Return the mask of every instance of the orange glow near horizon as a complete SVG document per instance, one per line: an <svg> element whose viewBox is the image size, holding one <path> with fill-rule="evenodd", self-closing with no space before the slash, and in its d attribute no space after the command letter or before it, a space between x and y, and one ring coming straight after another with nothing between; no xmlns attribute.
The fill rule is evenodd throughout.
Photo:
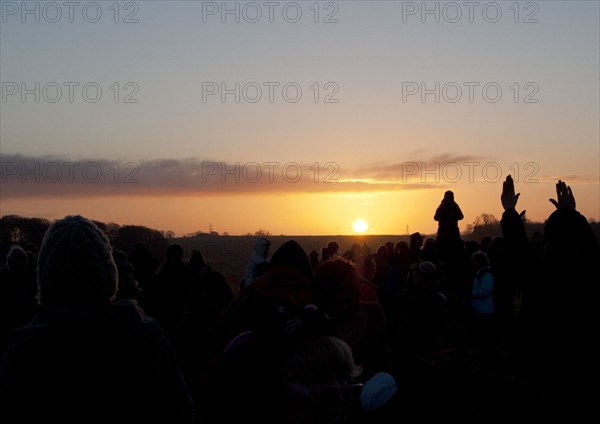
<svg viewBox="0 0 600 424"><path fill-rule="evenodd" d="M80 214L92 219L124 225L142 225L164 231L170 230L181 236L199 231L208 232L211 228L221 234L242 235L256 232L260 227L274 235L356 235L358 231L353 226L358 217L368 223L362 235L403 235L417 231L423 234L433 234L438 230L433 216L447 186L438 189L397 191L393 192L266 194L256 194L170 197L160 196L77 198L43 198L3 199L0 215L12 214L41 217L53 220L72 214ZM462 232L482 213L490 213L498 219L503 215L500 200L501 184L467 185L451 187L465 216L458 224ZM528 184L517 188L522 194L517 207L518 211L527 210L527 217L533 221L544 221L554 209L547 198L556 196L552 184ZM596 185L580 185L573 187L578 209L588 220L598 220Z"/></svg>

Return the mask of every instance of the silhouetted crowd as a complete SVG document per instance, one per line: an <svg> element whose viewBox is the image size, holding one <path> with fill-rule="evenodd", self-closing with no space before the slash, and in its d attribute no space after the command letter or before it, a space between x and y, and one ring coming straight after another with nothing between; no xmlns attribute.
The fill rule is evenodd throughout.
<svg viewBox="0 0 600 424"><path fill-rule="evenodd" d="M269 255L269 238L258 238L238 291L194 249L188 259L180 244L169 245L163 265L139 242L131 252L116 250L96 224L81 216L70 216L51 224L39 249L35 245L12 246L0 275L0 423L49 423L299 423L496 422L517 422L567 418L569 422L596 421L600 399L600 349L598 341L600 249L590 224L578 211L571 189L559 180L554 212L548 217L543 231L528 239L512 178L508 176L502 187L502 236L464 243L457 224L464 216L451 191L446 192L433 218L439 223L437 238L411 234L409 243L389 241L372 253L357 243L344 253L335 239L320 251L306 252L295 240L289 240Z"/></svg>

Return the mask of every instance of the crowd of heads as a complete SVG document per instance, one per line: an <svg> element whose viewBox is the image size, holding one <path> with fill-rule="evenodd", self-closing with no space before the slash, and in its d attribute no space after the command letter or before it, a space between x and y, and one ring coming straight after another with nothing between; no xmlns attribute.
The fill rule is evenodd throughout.
<svg viewBox="0 0 600 424"><path fill-rule="evenodd" d="M594 337L600 256L597 239L585 218L576 211L572 191L561 181L557 186L556 211L549 216L544 231L527 238L510 176L502 189L502 234L464 243L457 228L463 214L452 192L447 190L433 218L439 225L435 238L412 233L408 241L390 240L373 250L355 243L345 249L334 239L320 250L307 251L291 239L272 252L269 238L257 238L238 290L196 250L187 252L178 244L171 244L161 265L140 242L130 253L113 248L105 234L92 221L77 215L56 221L48 230L38 252L35 246L12 246L2 272L0 304L1 331L0 400L3 423L60 417L63 422L107 422L125 418L137 422L229 422L243 419L261 423L379 423L418 419L425 422L458 419L475 423L484 414L508 418L516 412L531 418L550 417L557 411L574 408L583 414L600 399L597 385L587 387L600 376ZM109 384L110 397L99 388ZM26 408L32 402L44 408Z"/></svg>

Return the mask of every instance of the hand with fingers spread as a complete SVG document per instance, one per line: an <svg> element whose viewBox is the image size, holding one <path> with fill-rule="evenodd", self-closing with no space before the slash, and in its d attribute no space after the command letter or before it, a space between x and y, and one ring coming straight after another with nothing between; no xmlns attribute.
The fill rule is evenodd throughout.
<svg viewBox="0 0 600 424"><path fill-rule="evenodd" d="M515 194L514 182L511 176L512 175L508 175L503 183L503 188L501 198L502 205L504 209L515 209L517 204L520 193Z"/></svg>
<svg viewBox="0 0 600 424"><path fill-rule="evenodd" d="M576 209L576 202L570 186L567 186L565 182L559 180L557 184L556 183L557 200L553 199L548 199L557 209L564 208Z"/></svg>

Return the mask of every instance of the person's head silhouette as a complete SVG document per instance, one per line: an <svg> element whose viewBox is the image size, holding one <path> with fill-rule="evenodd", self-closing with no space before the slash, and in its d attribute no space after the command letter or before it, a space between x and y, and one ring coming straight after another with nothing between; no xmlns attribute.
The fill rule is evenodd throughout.
<svg viewBox="0 0 600 424"><path fill-rule="evenodd" d="M114 300L118 285L118 277L117 268L113 258L111 245L106 235L91 221L81 216L68 216L51 225L44 237L40 250L38 264L39 302L44 305L84 302L108 302Z"/></svg>

